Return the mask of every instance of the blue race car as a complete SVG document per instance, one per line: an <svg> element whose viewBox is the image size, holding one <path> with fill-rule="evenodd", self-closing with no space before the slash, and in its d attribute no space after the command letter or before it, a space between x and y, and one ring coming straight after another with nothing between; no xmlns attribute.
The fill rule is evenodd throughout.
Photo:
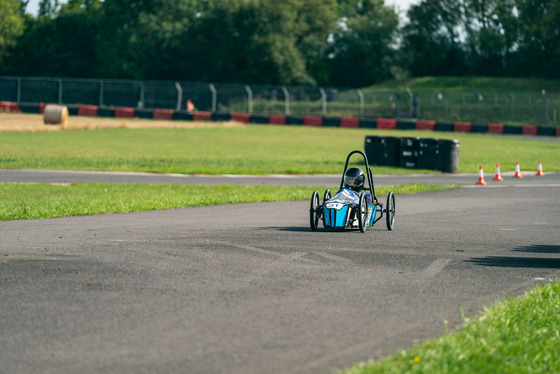
<svg viewBox="0 0 560 374"><path fill-rule="evenodd" d="M394 226L395 212L395 196L392 190L387 195L386 209L383 208L383 204L379 203L375 194L372 173L368 163L367 156L359 150L354 150L347 157L339 191L332 197L329 188L325 191L322 204L320 203L318 191L313 191L310 208L310 224L312 232L318 229L319 218L323 220L323 226L328 229L338 229L357 228L363 233L368 227L372 226L385 215L387 230L392 230ZM354 167L348 168L350 157L355 154L360 154L364 160L367 176L360 168Z"/></svg>

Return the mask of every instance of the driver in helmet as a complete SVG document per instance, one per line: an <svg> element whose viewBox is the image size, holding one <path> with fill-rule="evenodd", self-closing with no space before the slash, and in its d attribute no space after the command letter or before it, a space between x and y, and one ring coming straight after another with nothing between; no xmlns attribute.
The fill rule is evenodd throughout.
<svg viewBox="0 0 560 374"><path fill-rule="evenodd" d="M359 194L363 190L365 181L365 174L360 168L356 167L351 168L347 169L344 175L344 187L350 189L355 192ZM372 203L372 195L367 191L365 191L366 199L368 203Z"/></svg>

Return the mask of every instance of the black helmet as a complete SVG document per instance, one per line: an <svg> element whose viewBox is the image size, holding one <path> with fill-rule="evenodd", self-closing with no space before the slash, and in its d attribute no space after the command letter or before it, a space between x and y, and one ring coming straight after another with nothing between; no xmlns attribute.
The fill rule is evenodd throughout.
<svg viewBox="0 0 560 374"><path fill-rule="evenodd" d="M344 175L344 186L358 192L362 190L364 186L365 179L365 175L361 169L356 167L352 167L347 170Z"/></svg>

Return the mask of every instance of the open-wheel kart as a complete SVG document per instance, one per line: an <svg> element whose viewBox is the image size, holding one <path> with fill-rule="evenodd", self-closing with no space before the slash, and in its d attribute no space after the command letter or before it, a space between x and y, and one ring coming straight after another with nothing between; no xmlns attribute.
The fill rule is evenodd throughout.
<svg viewBox="0 0 560 374"><path fill-rule="evenodd" d="M395 196L392 190L387 195L385 208L378 200L375 194L372 173L368 163L367 156L359 150L354 150L347 157L339 191L332 197L331 192L328 188L323 195L323 203L320 202L319 193L314 191L311 198L310 209L310 224L312 232L318 230L319 220L322 220L324 228L341 230L346 229L358 229L363 233L368 227L372 226L385 216L387 229L391 231L394 227L395 213ZM354 154L358 154L362 156L364 161L367 177L362 191L358 193L349 188L345 188L344 179L350 159Z"/></svg>

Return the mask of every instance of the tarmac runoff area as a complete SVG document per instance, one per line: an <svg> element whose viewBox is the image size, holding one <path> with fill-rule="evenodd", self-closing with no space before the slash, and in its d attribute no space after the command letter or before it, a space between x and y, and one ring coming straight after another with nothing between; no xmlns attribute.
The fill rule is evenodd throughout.
<svg viewBox="0 0 560 374"><path fill-rule="evenodd" d="M383 220L367 231L309 231L309 201L246 204L53 219L0 222L0 317L0 372L85 373L117 372L200 373L332 373L360 361L382 357L419 341L442 335L446 323L452 330L461 324L460 307L469 318L500 298L517 295L535 285L560 277L560 175L546 172L544 178L525 171L523 180L503 173L504 182L492 182L493 173L485 174L486 186L475 185L478 175L374 176L377 185L412 184L459 184L469 188L397 196L395 229L387 232ZM337 187L341 176L279 178L275 177L217 177L75 172L0 171L1 182L75 183L77 178L106 183L165 183L169 180L208 182L252 180L261 183L282 182Z"/></svg>
<svg viewBox="0 0 560 374"><path fill-rule="evenodd" d="M22 170L0 169L0 182L25 183L51 183L58 184L81 183L106 183L171 184L214 185L221 184L246 185L312 186L327 186L336 187L340 185L341 179L340 174L332 175L243 175L231 174L217 175L195 174L169 174L118 172L77 171L53 170ZM389 186L407 184L426 184L472 186L477 182L478 174L454 174L437 173L433 174L411 174L373 175L375 186ZM505 181L500 182L493 181L494 169L491 173L484 173L484 178L487 183L486 187L503 187L508 186L525 187L560 184L560 175L556 173L549 173L545 171L545 177L536 177L534 172L522 172L523 179L513 178L514 172L501 173Z"/></svg>

